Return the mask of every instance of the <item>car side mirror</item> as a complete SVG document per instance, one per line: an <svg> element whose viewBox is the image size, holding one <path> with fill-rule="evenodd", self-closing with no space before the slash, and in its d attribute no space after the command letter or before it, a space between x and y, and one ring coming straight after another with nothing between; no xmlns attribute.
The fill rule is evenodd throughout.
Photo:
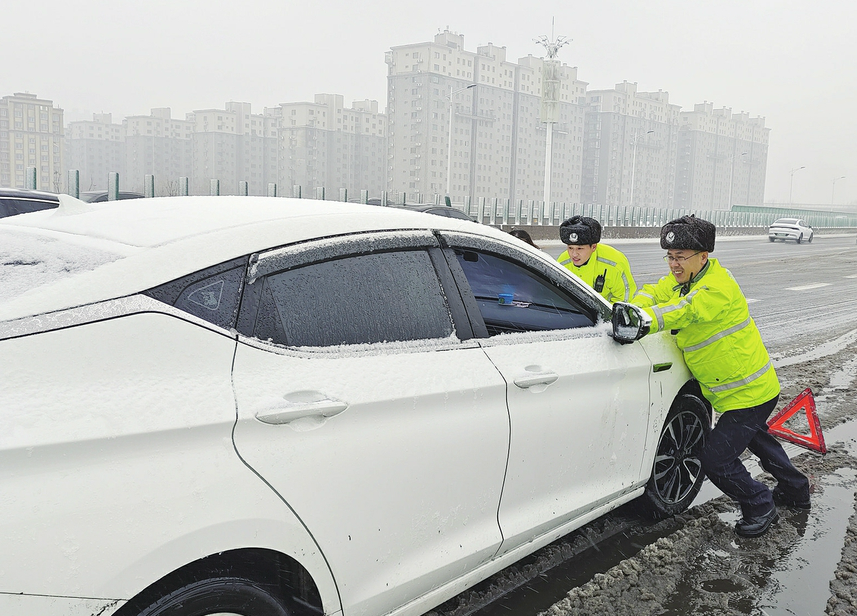
<svg viewBox="0 0 857 616"><path fill-rule="evenodd" d="M651 319L641 308L635 305L623 302L617 302L613 304L612 322L613 332L613 339L622 344L628 344L643 337L650 331Z"/></svg>

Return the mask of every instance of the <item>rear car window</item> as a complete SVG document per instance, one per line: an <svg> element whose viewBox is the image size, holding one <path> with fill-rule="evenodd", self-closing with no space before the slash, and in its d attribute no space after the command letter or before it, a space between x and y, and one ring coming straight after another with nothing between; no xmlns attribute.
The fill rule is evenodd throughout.
<svg viewBox="0 0 857 616"><path fill-rule="evenodd" d="M51 236L34 233L13 231L0 228L0 303L16 297L28 291L73 275L94 269L123 257L121 255L81 243L66 241Z"/></svg>

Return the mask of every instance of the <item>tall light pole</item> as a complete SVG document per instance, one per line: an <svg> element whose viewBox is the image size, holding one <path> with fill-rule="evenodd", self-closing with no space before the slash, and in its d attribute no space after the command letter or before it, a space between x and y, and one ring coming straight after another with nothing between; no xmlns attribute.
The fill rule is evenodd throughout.
<svg viewBox="0 0 857 616"><path fill-rule="evenodd" d="M638 129L635 128L634 137L633 147L632 166L632 171L630 193L630 205L633 206L634 204L634 195L635 173L636 159L638 136ZM646 135L656 132L653 130L647 130Z"/></svg>
<svg viewBox="0 0 857 616"><path fill-rule="evenodd" d="M835 191L835 185L837 181L841 179L845 179L845 175L840 177L834 178L832 182L832 187L831 204L835 203L834 199Z"/></svg>
<svg viewBox="0 0 857 616"><path fill-rule="evenodd" d="M732 207L732 199L734 180L735 157L733 153L730 157L731 157L731 165L729 187L729 196L727 206L730 211ZM748 154L747 152L743 152L739 155L742 157Z"/></svg>
<svg viewBox="0 0 857 616"><path fill-rule="evenodd" d="M446 190L447 197L451 198L452 159L453 124L454 107L453 96L458 93L476 86L477 84L474 83L450 92L447 96L449 99L449 124L448 147L447 185Z"/></svg>
<svg viewBox="0 0 857 616"><path fill-rule="evenodd" d="M792 203L792 195L793 179L794 175L797 171L807 168L804 166L802 166L797 168L793 168L790 172L790 183L789 202L790 206Z"/></svg>
<svg viewBox="0 0 857 616"><path fill-rule="evenodd" d="M557 58L559 49L571 41L563 36L554 37L554 23L552 19L552 29L551 40L543 35L534 41L545 48L548 57L542 62L542 88L540 121L546 124L545 176L544 185L544 208L549 212L551 199L552 143L553 126L560 121L559 106L561 85L560 64Z"/></svg>

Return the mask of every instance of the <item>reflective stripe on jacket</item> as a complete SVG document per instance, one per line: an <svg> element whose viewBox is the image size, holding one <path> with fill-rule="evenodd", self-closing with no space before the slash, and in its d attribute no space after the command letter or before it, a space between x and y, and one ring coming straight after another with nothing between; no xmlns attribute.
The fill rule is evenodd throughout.
<svg viewBox="0 0 857 616"><path fill-rule="evenodd" d="M780 385L772 363L754 321L750 316L746 299L731 273L714 259L709 259L709 266L698 279L694 280L685 296L680 296L680 286L672 273L663 277L655 284L644 285L632 301L652 316L651 332L666 329L679 329L675 341L683 353L688 368L701 385L702 392L718 412L755 406L770 400L780 392Z"/></svg>
<svg viewBox="0 0 857 616"><path fill-rule="evenodd" d="M558 261L591 287L596 289L607 300L612 303L618 301L630 302L636 292L637 287L632 275L629 262L623 253L608 245L599 243L587 263L579 267L574 265L567 250L558 257ZM598 276L605 276L602 290L595 288Z"/></svg>

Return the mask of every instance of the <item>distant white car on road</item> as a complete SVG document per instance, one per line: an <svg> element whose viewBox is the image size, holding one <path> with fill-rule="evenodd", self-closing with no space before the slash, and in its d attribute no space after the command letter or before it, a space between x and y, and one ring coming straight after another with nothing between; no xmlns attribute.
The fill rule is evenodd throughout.
<svg viewBox="0 0 857 616"><path fill-rule="evenodd" d="M550 542L632 499L661 517L682 511L692 502L704 477L694 451L710 428L710 411L668 331L644 337L648 321L641 309L625 304L610 305L552 258L499 230L464 220L381 207L325 201L254 197L176 197L89 204L63 195L58 208L5 218L0 224L0 608L2 616L378 615L417 616Z"/></svg>
<svg viewBox="0 0 857 616"><path fill-rule="evenodd" d="M805 223L802 219L794 218L780 218L770 225L768 232L769 241L773 242L777 240L792 240L799 244L803 242L812 242L814 233L812 227Z"/></svg>

